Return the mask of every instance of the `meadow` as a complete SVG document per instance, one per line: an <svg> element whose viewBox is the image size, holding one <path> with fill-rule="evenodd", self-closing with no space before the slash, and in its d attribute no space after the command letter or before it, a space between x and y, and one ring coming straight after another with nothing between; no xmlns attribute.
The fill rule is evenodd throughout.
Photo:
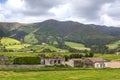
<svg viewBox="0 0 120 80"><path fill-rule="evenodd" d="M18 40L11 38L6 37L2 37L0 44L2 44L2 47L3 45L5 49L10 50L16 50L14 51L22 49L26 47L31 46L30 44L23 44Z"/></svg>
<svg viewBox="0 0 120 80"><path fill-rule="evenodd" d="M30 53L18 52L0 52L0 55L3 55L12 57L16 56L14 57L33 57L38 55L38 53Z"/></svg>
<svg viewBox="0 0 120 80"><path fill-rule="evenodd" d="M65 70L57 71L58 70L54 71L31 71L25 72L27 71L23 72L9 71L0 71L0 80L120 80L120 69L83 69L79 70L67 70L63 71Z"/></svg>
<svg viewBox="0 0 120 80"><path fill-rule="evenodd" d="M91 49L86 47L82 44L73 42L65 42L66 45L72 48L74 48L80 50L89 50Z"/></svg>
<svg viewBox="0 0 120 80"><path fill-rule="evenodd" d="M120 46L120 40L118 41L117 41L106 46L110 47L108 48L110 49L114 49L118 47L119 44Z"/></svg>
<svg viewBox="0 0 120 80"><path fill-rule="evenodd" d="M112 60L120 60L120 55L112 54L102 54L104 55L100 54L95 54L94 57L100 57L105 59L109 61Z"/></svg>

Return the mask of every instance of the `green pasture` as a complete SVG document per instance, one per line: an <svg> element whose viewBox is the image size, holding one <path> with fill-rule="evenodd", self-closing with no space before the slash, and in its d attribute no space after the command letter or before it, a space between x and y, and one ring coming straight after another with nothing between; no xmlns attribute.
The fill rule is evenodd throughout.
<svg viewBox="0 0 120 80"><path fill-rule="evenodd" d="M63 71L62 70L60 71L55 70L57 71L34 71L22 72L6 71L0 71L0 80L120 80L120 69L87 69L89 70L83 69L84 70L80 69L82 70L69 70L65 71L67 70Z"/></svg>
<svg viewBox="0 0 120 80"><path fill-rule="evenodd" d="M43 45L34 45L24 48L23 51L27 51L31 50L31 49L37 53L42 52L43 52L43 50L47 49L48 51L48 49L52 52L60 52L58 51L64 52L68 52L68 50L65 50L58 48L55 47L47 44Z"/></svg>
<svg viewBox="0 0 120 80"><path fill-rule="evenodd" d="M7 45L16 45L21 44L21 42L15 39L10 38L6 37L2 37L1 42L1 44L6 46Z"/></svg>
<svg viewBox="0 0 120 80"><path fill-rule="evenodd" d="M96 57L100 57L105 59L108 60L120 60L120 55L112 54L97 54L93 55Z"/></svg>
<svg viewBox="0 0 120 80"><path fill-rule="evenodd" d="M80 50L91 50L83 45L83 44L71 42L65 42L66 45L72 48L74 48Z"/></svg>
<svg viewBox="0 0 120 80"><path fill-rule="evenodd" d="M2 46L6 47L5 48L5 49L10 50L19 50L24 48L30 46L30 44L21 44L21 42L15 39L6 37L2 37L1 42Z"/></svg>
<svg viewBox="0 0 120 80"><path fill-rule="evenodd" d="M0 55L3 55L13 57L13 56L18 57L26 57L29 56L27 57L37 56L39 54L35 53L31 53L19 52L0 52Z"/></svg>
<svg viewBox="0 0 120 80"><path fill-rule="evenodd" d="M112 43L106 46L110 47L108 48L110 49L114 49L118 47L119 44L120 46L120 39L119 41Z"/></svg>
<svg viewBox="0 0 120 80"><path fill-rule="evenodd" d="M30 44L22 44L18 45L11 45L4 47L8 50L19 50L24 48L30 46Z"/></svg>

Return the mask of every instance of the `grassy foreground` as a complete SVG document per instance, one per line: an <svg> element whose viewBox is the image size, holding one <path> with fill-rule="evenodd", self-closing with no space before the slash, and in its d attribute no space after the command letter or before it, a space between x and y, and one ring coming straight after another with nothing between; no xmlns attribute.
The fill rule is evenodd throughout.
<svg viewBox="0 0 120 80"><path fill-rule="evenodd" d="M86 70L82 69L84 70L75 70L59 71L39 71L35 72L37 71L26 72L22 72L6 71L0 71L0 80L120 80L120 74L119 76L120 72L120 69L90 69Z"/></svg>

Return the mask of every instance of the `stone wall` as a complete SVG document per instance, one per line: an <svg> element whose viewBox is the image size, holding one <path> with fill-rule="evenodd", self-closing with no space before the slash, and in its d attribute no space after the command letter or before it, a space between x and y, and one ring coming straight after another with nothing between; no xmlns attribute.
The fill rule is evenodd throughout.
<svg viewBox="0 0 120 80"><path fill-rule="evenodd" d="M0 65L0 68L37 68L44 67L46 65Z"/></svg>

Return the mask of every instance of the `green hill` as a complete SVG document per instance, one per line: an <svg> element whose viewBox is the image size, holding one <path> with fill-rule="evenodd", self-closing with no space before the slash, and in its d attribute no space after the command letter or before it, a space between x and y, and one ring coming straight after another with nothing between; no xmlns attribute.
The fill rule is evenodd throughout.
<svg viewBox="0 0 120 80"><path fill-rule="evenodd" d="M89 48L85 47L85 45L79 43L69 42L65 42L66 45L72 48L74 48L80 50L91 50Z"/></svg>
<svg viewBox="0 0 120 80"><path fill-rule="evenodd" d="M24 42L31 44L34 44L38 43L38 40L36 39L34 34L32 33L29 34L24 37Z"/></svg>
<svg viewBox="0 0 120 80"><path fill-rule="evenodd" d="M31 46L28 44L23 44L18 40L11 38L6 37L2 37L0 41L2 47L3 46L5 49L10 50L19 50L28 46Z"/></svg>
<svg viewBox="0 0 120 80"><path fill-rule="evenodd" d="M43 45L32 45L21 50L26 51L34 51L35 53L44 52L68 52L68 50L64 50L59 48L57 48L53 46L51 46L47 44Z"/></svg>
<svg viewBox="0 0 120 80"><path fill-rule="evenodd" d="M118 47L119 44L120 46L120 40L118 41L117 41L106 46L110 47L108 48L110 49L114 49Z"/></svg>
<svg viewBox="0 0 120 80"><path fill-rule="evenodd" d="M1 44L4 45L14 45L19 44L17 45L21 44L21 42L15 39L6 37L2 37L1 40Z"/></svg>
<svg viewBox="0 0 120 80"><path fill-rule="evenodd" d="M21 42L33 43L31 44L38 43L44 43L42 42L49 44L54 43L52 42L57 41L58 43L64 40L64 42L67 41L79 43L81 43L88 47L91 47L93 45L105 45L111 43L115 41L120 40L120 28L118 27L110 27L97 25L89 24L84 24L76 22L70 21L60 21L54 20L50 19L52 20L48 20L41 22L28 24L12 23L0 23L0 37L2 36L6 36L15 38L15 39L23 41Z"/></svg>

